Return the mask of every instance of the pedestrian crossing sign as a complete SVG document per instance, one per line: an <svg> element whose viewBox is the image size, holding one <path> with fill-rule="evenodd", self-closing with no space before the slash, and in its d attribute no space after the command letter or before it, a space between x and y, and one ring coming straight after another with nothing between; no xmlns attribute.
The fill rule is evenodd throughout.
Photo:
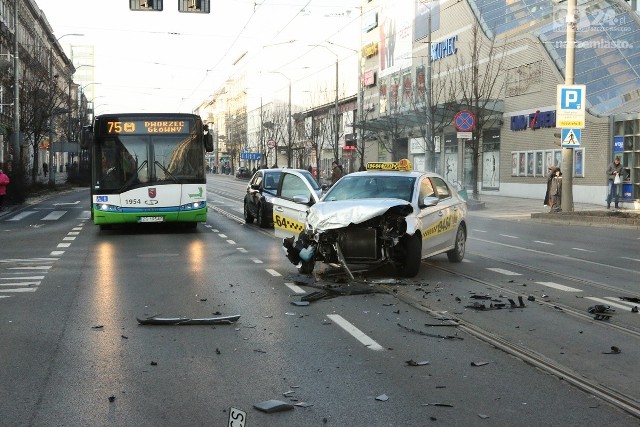
<svg viewBox="0 0 640 427"><path fill-rule="evenodd" d="M581 129L566 128L562 128L561 131L562 148L579 148L580 146L581 133Z"/></svg>

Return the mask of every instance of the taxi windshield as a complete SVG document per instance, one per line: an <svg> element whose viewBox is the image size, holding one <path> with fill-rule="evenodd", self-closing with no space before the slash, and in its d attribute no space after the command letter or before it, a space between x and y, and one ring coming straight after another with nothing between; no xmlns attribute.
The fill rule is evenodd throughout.
<svg viewBox="0 0 640 427"><path fill-rule="evenodd" d="M415 185L415 177L407 176L383 175L376 175L364 174L362 175L348 175L344 177L329 190L323 199L325 201L336 201L354 199L371 199L394 198L400 199L411 202Z"/></svg>

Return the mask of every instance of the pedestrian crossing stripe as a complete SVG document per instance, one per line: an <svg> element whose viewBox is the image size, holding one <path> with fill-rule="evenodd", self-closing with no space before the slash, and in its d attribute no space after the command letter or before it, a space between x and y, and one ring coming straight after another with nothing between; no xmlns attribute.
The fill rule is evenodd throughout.
<svg viewBox="0 0 640 427"><path fill-rule="evenodd" d="M563 128L561 130L562 148L569 148L580 147L581 133L581 129Z"/></svg>

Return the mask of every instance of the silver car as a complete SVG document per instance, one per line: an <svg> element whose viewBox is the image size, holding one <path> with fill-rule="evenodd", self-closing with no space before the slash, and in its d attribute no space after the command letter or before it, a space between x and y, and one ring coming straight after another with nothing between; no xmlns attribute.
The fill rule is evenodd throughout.
<svg viewBox="0 0 640 427"><path fill-rule="evenodd" d="M418 274L422 259L445 252L451 262L460 262L464 256L468 228L466 201L439 174L413 171L408 160L397 162L385 162L369 163L366 171L349 174L343 177L319 199L305 178L295 171L283 171L276 197L272 200L274 229L277 236L282 238L289 260L304 274L311 274L316 262L338 263L353 279L352 266L376 267L385 264L393 264L401 276L413 277Z"/></svg>

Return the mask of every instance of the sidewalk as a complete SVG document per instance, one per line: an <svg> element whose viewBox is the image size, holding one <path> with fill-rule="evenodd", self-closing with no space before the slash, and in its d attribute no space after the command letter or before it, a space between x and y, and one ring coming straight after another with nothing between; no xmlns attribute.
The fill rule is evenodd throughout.
<svg viewBox="0 0 640 427"><path fill-rule="evenodd" d="M0 209L0 218L22 207L36 203L50 196L52 191L46 186L42 191L28 195L23 203L18 205L14 205L7 202L5 197L5 205L1 211ZM67 172L57 172L54 177L57 191L69 186L67 184ZM41 175L36 178L40 185L47 185L49 179Z"/></svg>
<svg viewBox="0 0 640 427"><path fill-rule="evenodd" d="M522 220L527 220L544 223L557 223L569 225L575 224L608 227L631 227L640 229L640 212L634 209L624 208L607 210L604 201L602 205L582 203L574 203L573 212L549 213L549 207L543 206L542 199L531 199L481 194L480 201L484 204L484 208L470 209L470 216L499 219Z"/></svg>

